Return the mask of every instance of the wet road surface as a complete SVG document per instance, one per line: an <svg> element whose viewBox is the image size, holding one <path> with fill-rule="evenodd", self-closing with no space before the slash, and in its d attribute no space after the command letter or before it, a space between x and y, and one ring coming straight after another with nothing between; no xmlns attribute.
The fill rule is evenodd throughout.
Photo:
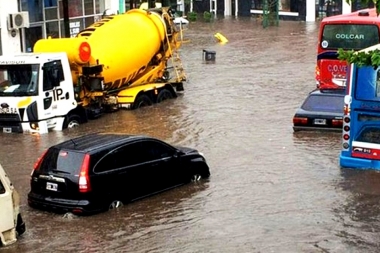
<svg viewBox="0 0 380 253"><path fill-rule="evenodd" d="M359 171L339 168L340 133L303 132L292 133L292 116L309 91L315 87L314 76L318 23L281 21L279 27L263 28L258 20L247 18L217 20L212 23L192 22L184 37L190 41L181 48L181 57L188 76L184 95L155 106L134 111L121 111L107 115L74 129L39 136L23 134L0 134L0 160L22 197L22 211L28 232L16 243L6 248L0 248L1 252L211 252L379 252L380 174L373 171ZM34 163L44 150L51 145L86 133L107 131L149 135L163 139L173 144L195 147L205 154L211 170L210 180L194 183L124 206L118 210L88 217L64 216L32 209L27 204L26 196L29 190L30 173ZM206 64L203 60L203 49L216 51L216 63ZM213 36L218 31L228 38L229 44L219 45Z"/></svg>

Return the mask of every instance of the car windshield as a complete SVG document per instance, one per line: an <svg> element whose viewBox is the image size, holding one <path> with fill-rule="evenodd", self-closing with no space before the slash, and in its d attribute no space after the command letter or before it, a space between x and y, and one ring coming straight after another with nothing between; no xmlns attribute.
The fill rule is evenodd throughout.
<svg viewBox="0 0 380 253"><path fill-rule="evenodd" d="M39 64L24 64L22 65L0 65L0 96L29 96L38 95L38 80Z"/></svg>
<svg viewBox="0 0 380 253"><path fill-rule="evenodd" d="M79 174L79 171L82 164L84 158L84 154L76 152L62 150L55 148L50 148L44 157L39 170L44 172L51 171L57 171L75 175Z"/></svg>
<svg viewBox="0 0 380 253"><path fill-rule="evenodd" d="M301 107L303 110L310 111L326 112L343 113L344 101L344 96L340 95L320 95L312 94L308 96L308 97L305 101Z"/></svg>

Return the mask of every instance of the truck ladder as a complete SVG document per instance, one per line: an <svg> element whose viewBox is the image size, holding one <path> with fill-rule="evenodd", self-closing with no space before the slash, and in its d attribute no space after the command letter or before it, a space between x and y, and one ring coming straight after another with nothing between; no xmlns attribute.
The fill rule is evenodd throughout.
<svg viewBox="0 0 380 253"><path fill-rule="evenodd" d="M174 49L176 50L172 51L171 63L175 73L175 81L177 82L181 82L186 81L186 74L183 67L182 62L179 55L178 49Z"/></svg>
<svg viewBox="0 0 380 253"><path fill-rule="evenodd" d="M179 55L178 48L182 45L183 39L182 29L180 29L180 33L181 39L180 41L177 41L177 28L173 22L171 22L172 27L171 28L171 34L166 33L166 38L168 46L168 52L171 57L171 65L170 67L174 69L175 77L171 78L170 81L175 82L182 82L187 80L185 71L184 70L182 62ZM166 15L168 19L172 21L170 16L167 12L162 15L164 20ZM174 47L174 51L173 49L172 47Z"/></svg>

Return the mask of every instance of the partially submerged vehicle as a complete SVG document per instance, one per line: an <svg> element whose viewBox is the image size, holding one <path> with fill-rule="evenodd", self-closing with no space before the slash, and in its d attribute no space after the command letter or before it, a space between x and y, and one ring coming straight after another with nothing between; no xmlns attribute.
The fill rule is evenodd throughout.
<svg viewBox="0 0 380 253"><path fill-rule="evenodd" d="M25 232L26 228L20 212L20 198L18 193L15 189L9 178L1 165L0 166L0 245L5 246L9 245L17 241L17 237L21 235Z"/></svg>

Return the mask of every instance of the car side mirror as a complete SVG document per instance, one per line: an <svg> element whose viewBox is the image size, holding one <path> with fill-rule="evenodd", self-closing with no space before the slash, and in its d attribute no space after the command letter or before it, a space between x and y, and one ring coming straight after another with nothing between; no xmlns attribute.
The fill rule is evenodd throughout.
<svg viewBox="0 0 380 253"><path fill-rule="evenodd" d="M184 153L182 151L178 150L176 150L173 156L173 157L177 158L181 157Z"/></svg>

